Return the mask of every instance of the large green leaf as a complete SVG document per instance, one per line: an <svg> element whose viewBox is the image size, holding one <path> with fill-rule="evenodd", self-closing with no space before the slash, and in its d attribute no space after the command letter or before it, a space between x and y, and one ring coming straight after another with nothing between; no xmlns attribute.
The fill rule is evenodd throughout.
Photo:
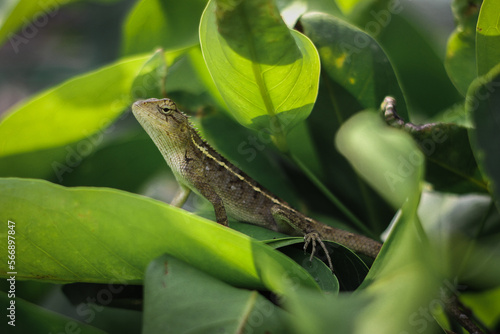
<svg viewBox="0 0 500 334"><path fill-rule="evenodd" d="M466 108L471 114L475 128L470 129L469 133L473 147L474 154L480 168L488 182L490 190L496 200L497 208L500 208L500 156L498 153L498 144L500 141L500 133L498 130L500 126L500 64L497 64L488 74L478 78L472 83L467 96L467 103Z"/></svg>
<svg viewBox="0 0 500 334"><path fill-rule="evenodd" d="M0 125L1 140L0 145L0 157L56 147L80 140L104 128L114 120L132 100L128 93L131 87L132 82L141 66L148 57L141 56L124 60L87 74L71 79L56 87L44 92L13 108L7 115Z"/></svg>
<svg viewBox="0 0 500 334"><path fill-rule="evenodd" d="M267 246L237 232L187 212L141 196L103 188L66 188L38 180L12 179L0 179L1 196L0 203L0 221L15 221L16 253L16 269L18 279L40 279L59 282L140 282L147 264L156 257L164 253L170 254L229 283L243 286L265 288L278 292L284 291L284 277L290 276L299 284L311 287L317 287L316 283L302 268L286 257ZM8 228L0 232L2 247L6 248ZM6 264L8 253L4 252L0 259ZM6 276L7 268L3 268L0 275Z"/></svg>
<svg viewBox="0 0 500 334"><path fill-rule="evenodd" d="M317 94L319 71L319 59L313 44L303 35L295 31L290 31L281 19L279 13L270 0L241 1L236 3L212 0L207 6L200 25L200 38L204 57L213 79L231 112L242 125L256 129L264 129L282 139L284 134L309 115Z"/></svg>
<svg viewBox="0 0 500 334"><path fill-rule="evenodd" d="M313 13L304 15L300 20L308 37L312 40L319 52L323 69L332 80L342 87L365 109L378 107L385 96L390 95L401 101L401 108L402 116L407 118L406 108L403 95L395 73L387 56L377 42L369 35L348 23L327 14ZM337 118L345 119L347 115L337 115Z"/></svg>
<svg viewBox="0 0 500 334"><path fill-rule="evenodd" d="M13 176L46 178L51 175L60 183L67 174L75 170L103 141L106 135L113 130L109 125L117 119L139 93L155 85L158 78L157 73L149 69L142 71L140 77L136 78L149 56L140 56L119 60L115 63L92 72L76 77L33 97L10 110L0 124L0 176ZM170 64L184 51L165 53L166 62Z"/></svg>
<svg viewBox="0 0 500 334"><path fill-rule="evenodd" d="M166 50L174 50L193 45L198 44L198 31L199 21L207 0L175 1L177 0L142 0L137 2L134 8L130 11L123 28L123 53L128 54L150 52L156 48L161 47Z"/></svg>
<svg viewBox="0 0 500 334"><path fill-rule="evenodd" d="M147 269L145 280L145 291L143 333L221 333L285 333L290 332L286 325L289 321L289 315L257 292L233 287L202 272L171 256L163 256L154 260Z"/></svg>
<svg viewBox="0 0 500 334"><path fill-rule="evenodd" d="M495 66L500 63L500 2L493 0L484 0L479 15L476 31L476 47L477 67L478 75L481 76L486 74Z"/></svg>
<svg viewBox="0 0 500 334"><path fill-rule="evenodd" d="M476 56L476 26L479 14L479 10L482 0L476 0L472 1L466 0L453 0L452 8L457 26L450 36L448 40L445 63L445 67L448 74L453 83L460 93L465 96L470 83L477 77Z"/></svg>

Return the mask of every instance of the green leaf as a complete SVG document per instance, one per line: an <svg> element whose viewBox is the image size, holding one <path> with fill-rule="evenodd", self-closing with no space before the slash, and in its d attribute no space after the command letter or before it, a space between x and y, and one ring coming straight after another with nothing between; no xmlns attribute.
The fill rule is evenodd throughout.
<svg viewBox="0 0 500 334"><path fill-rule="evenodd" d="M38 279L61 282L141 282L146 265L154 258L164 253L171 254L204 271L231 284L257 288L266 288L279 293L285 289L283 278L291 275L297 284L317 288L316 283L306 272L291 260L259 242L232 230L187 212L141 196L103 188L66 188L38 180L12 179L0 179L1 196L0 203L0 221L6 222L10 220L15 222L16 257L23 260L16 263L17 279ZM2 246L6 250L7 232L7 227L0 232ZM6 263L8 252L4 252L0 259ZM6 276L6 269L2 269L1 275Z"/></svg>
<svg viewBox="0 0 500 334"><path fill-rule="evenodd" d="M115 63L92 72L76 77L37 95L10 110L0 124L0 176L38 177L43 178L51 177L62 183L65 176L74 171L102 142L105 136L113 130L109 127L129 106L134 98L131 94L139 93L157 85L157 73L145 71L139 79L135 80L137 74L149 56L140 56L132 58L119 60ZM165 54L166 61L170 64L183 52L171 52ZM134 82L134 91L131 90Z"/></svg>
<svg viewBox="0 0 500 334"><path fill-rule="evenodd" d="M476 57L476 26L479 14L479 10L482 0L476 0L472 2L467 0L455 0L452 5L452 9L454 14L457 27L450 36L448 40L446 53L445 66L448 75L455 86L464 97L470 84L477 76Z"/></svg>
<svg viewBox="0 0 500 334"><path fill-rule="evenodd" d="M156 96L157 97L165 97L166 93L165 82L166 84L167 70L167 66L163 50L159 49L146 61L133 81L131 89L134 99L145 99Z"/></svg>
<svg viewBox="0 0 500 334"><path fill-rule="evenodd" d="M439 272L452 280L459 280L461 284L467 284L469 289L478 289L493 288L499 286L498 278L500 274L500 252L497 245L500 234L500 215L493 203L491 197L485 195L473 194L457 195L430 191L424 192L418 210L419 216L433 246L436 251L435 256L440 259Z"/></svg>
<svg viewBox="0 0 500 334"><path fill-rule="evenodd" d="M470 309L474 310L474 315L478 317L487 327L491 328L495 328L498 324L498 314L500 314L500 288L497 288L493 290L463 294L462 293L461 298L466 307Z"/></svg>
<svg viewBox="0 0 500 334"><path fill-rule="evenodd" d="M64 1L56 0L36 1L24 0L9 0L0 2L0 46L8 38L13 49L16 54L20 51L23 45L28 43L37 36L40 30L46 26L49 20L53 19L63 4L65 5L79 0L66 0ZM19 32L15 33L20 27L24 27Z"/></svg>
<svg viewBox="0 0 500 334"><path fill-rule="evenodd" d="M484 0L480 10L476 31L476 38L477 42L476 50L478 75L481 76L486 74L498 64L500 63L500 3L495 0Z"/></svg>
<svg viewBox="0 0 500 334"><path fill-rule="evenodd" d="M26 301L18 297L9 299L6 293L0 291L0 302L8 309L10 301L14 301L15 309L14 313L15 321L15 326L11 327L12 333L68 333L95 334L104 334L105 332L97 328L90 326L87 324L60 314L55 313L46 309ZM9 317L9 310L5 311L7 317L1 327L7 328L6 322L11 321Z"/></svg>
<svg viewBox="0 0 500 334"><path fill-rule="evenodd" d="M205 11L200 26L200 38L204 57L211 74L230 111L240 124L255 129L265 129L277 137L279 143L285 133L308 116L316 99L319 76L319 59L313 44L303 35L295 31L290 31L281 19L279 13L270 0L242 1L233 6L222 1L210 1Z"/></svg>
<svg viewBox="0 0 500 334"><path fill-rule="evenodd" d="M143 333L152 333L168 332L175 333L235 333L239 332L252 333L288 333L287 326L289 315L266 299L256 291L235 288L171 256L165 255L154 260L148 267L145 280L145 291Z"/></svg>
<svg viewBox="0 0 500 334"><path fill-rule="evenodd" d="M124 60L87 74L71 79L60 85L39 94L19 106L13 108L0 124L1 141L0 157L56 147L80 140L108 126L131 102L131 98L128 93L135 75L148 57L143 56ZM37 138L32 138L35 133Z"/></svg>
<svg viewBox="0 0 500 334"><path fill-rule="evenodd" d="M315 257L310 260L310 255L305 253L300 247L281 247L280 251L287 255L309 272L309 274L313 277L320 287L322 292L338 294L340 286L338 280L326 263ZM304 241L302 237L297 242L301 246Z"/></svg>
<svg viewBox="0 0 500 334"><path fill-rule="evenodd" d="M126 133L108 140L99 145L91 155L82 161L80 165L71 172L63 175L61 185L68 186L89 186L108 187L138 193L145 181L149 179L159 171L162 170L167 171L168 167L163 158L149 136L143 130L138 128L136 132Z"/></svg>
<svg viewBox="0 0 500 334"><path fill-rule="evenodd" d="M462 99L450 80L443 66L442 56L437 52L438 48L433 42L432 30L422 29L423 25L411 15L403 15L406 8L401 1L375 0L368 1L356 1L357 5L349 15L350 22L362 29L376 39L390 58L404 93L406 105L409 111L422 113L428 116L432 116ZM367 40L360 40L357 45L364 46ZM410 114L410 120L415 116Z"/></svg>
<svg viewBox="0 0 500 334"><path fill-rule="evenodd" d="M60 85L39 94L10 110L0 124L0 176L46 177L54 172L60 182L66 172L71 172L101 143L109 125L116 119L131 102L130 91L133 79L147 57L143 56L119 61L96 71L73 78Z"/></svg>
<svg viewBox="0 0 500 334"><path fill-rule="evenodd" d="M137 2L134 8L130 12L123 27L123 54L128 55L138 53L150 52L159 47L169 51L175 50L194 45L198 43L198 28L200 18L207 1L203 0L180 1L172 0L142 0Z"/></svg>
<svg viewBox="0 0 500 334"><path fill-rule="evenodd" d="M312 40L319 52L323 68L329 78L345 89L364 109L372 108L376 109L387 95L391 95L401 102L402 117L407 118L407 114L403 94L401 90L395 73L387 56L377 42L369 35L348 23L330 15L317 13L305 14L300 20L308 37ZM361 48L360 40L364 43ZM337 118L346 117L342 115Z"/></svg>
<svg viewBox="0 0 500 334"><path fill-rule="evenodd" d="M365 333L369 331L377 333L421 332L432 327L426 319L425 327L413 328L409 326L416 322L415 310L427 307L437 296L440 279L434 271L430 247L416 213L419 201L423 178L423 158L410 136L403 132L385 126L376 114L365 112L356 115L347 121L337 134L336 145L363 178L369 182L373 187L395 207L402 207L399 213L394 220L394 225L389 235L362 286L362 290L352 298L370 305L358 316L350 316L346 319L347 324L359 324L352 333ZM391 321L385 321L390 317Z"/></svg>
<svg viewBox="0 0 500 334"><path fill-rule="evenodd" d="M467 128L451 123L435 123L424 127L416 131L412 131L411 134L424 154L426 159L426 180L430 182L436 190L455 192L461 193L470 192L485 192L486 186L481 177L470 145Z"/></svg>
<svg viewBox="0 0 500 334"><path fill-rule="evenodd" d="M500 64L492 69L488 74L478 78L472 83L467 96L466 110L471 114L475 128L471 128L469 132L475 157L484 176L488 182L488 186L496 201L497 208L500 208L500 156L498 153L498 144L500 141L500 134L498 130L500 126Z"/></svg>
<svg viewBox="0 0 500 334"><path fill-rule="evenodd" d="M339 151L346 157L357 172L361 174L368 183L395 208L399 208L407 201L413 201L420 196L421 181L423 174L423 166L424 160L423 156L410 136L402 131L387 127L375 113L367 112L362 112L349 119L342 127L336 135L336 145Z"/></svg>
<svg viewBox="0 0 500 334"><path fill-rule="evenodd" d="M382 108L386 122L390 125L394 127L405 131L412 135L426 159L426 180L431 183L436 190L459 192L476 191L486 191L486 185L482 180L470 145L467 128L453 123L429 123L421 125L416 125L402 121L396 111L394 105L389 106L385 105L386 101L384 101ZM447 115L444 112L443 119L454 115Z"/></svg>

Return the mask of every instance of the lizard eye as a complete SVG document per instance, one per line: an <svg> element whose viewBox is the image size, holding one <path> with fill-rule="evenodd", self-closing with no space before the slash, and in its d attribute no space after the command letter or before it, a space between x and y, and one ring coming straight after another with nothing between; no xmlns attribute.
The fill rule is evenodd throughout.
<svg viewBox="0 0 500 334"><path fill-rule="evenodd" d="M167 115L172 113L173 110L168 107L160 107L159 109L160 113Z"/></svg>
<svg viewBox="0 0 500 334"><path fill-rule="evenodd" d="M159 112L165 115L169 115L171 114L177 109L175 104L174 103L170 101L170 103L165 103L159 106L158 107Z"/></svg>

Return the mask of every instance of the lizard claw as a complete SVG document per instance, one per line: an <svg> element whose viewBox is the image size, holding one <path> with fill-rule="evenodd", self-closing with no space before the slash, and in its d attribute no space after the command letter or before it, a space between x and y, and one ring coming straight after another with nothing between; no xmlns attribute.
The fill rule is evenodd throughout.
<svg viewBox="0 0 500 334"><path fill-rule="evenodd" d="M306 251L310 243L312 247L310 258L311 262L313 257L316 252L316 243L318 243L324 251L327 258L328 264L332 272L334 271L332 262L325 244L324 244L319 235L317 232L308 232L304 237L304 251Z"/></svg>

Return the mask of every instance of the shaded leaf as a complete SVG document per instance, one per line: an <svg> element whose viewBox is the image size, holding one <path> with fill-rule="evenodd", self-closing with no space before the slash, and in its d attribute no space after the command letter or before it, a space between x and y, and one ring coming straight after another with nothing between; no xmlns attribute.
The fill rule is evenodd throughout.
<svg viewBox="0 0 500 334"><path fill-rule="evenodd" d="M472 1L466 0L455 0L452 4L452 8L457 26L448 39L445 63L445 67L449 77L455 86L464 97L470 84L477 76L476 57L476 27L480 6L483 0L476 0Z"/></svg>
<svg viewBox="0 0 500 334"><path fill-rule="evenodd" d="M345 291L353 291L359 287L368 273L368 268L364 262L355 254L350 250L344 246L330 241L324 240L326 246L332 261L334 269L334 274L337 278L341 289ZM281 248L290 249L288 246L297 245L299 249L303 249L305 239L297 237L276 237L276 239L264 241L269 245L274 248L282 250ZM304 256L299 257L299 253L293 258L307 270L315 267L309 260L310 255L301 250L296 250ZM322 249L317 247L315 257L321 258L326 265L327 262ZM330 277L332 273L328 267L327 267ZM316 278L322 288L325 287ZM313 272L309 273L315 277ZM285 254L290 255L286 250Z"/></svg>
<svg viewBox="0 0 500 334"><path fill-rule="evenodd" d="M338 294L340 286L338 279L325 262L322 261L315 257L311 260L309 254L304 253L304 251L295 247L281 247L280 251L287 255L309 272L309 273L315 280L318 284L322 291L326 293L331 293ZM303 244L303 238L302 241Z"/></svg>
<svg viewBox="0 0 500 334"><path fill-rule="evenodd" d="M426 159L426 180L430 182L435 189L439 190L459 192L476 191L486 191L486 186L479 175L479 171L470 146L467 128L453 123L429 123L421 125L417 125L404 121L396 112L396 102L392 97L387 97L381 107L387 124L405 131L412 135Z"/></svg>
<svg viewBox="0 0 500 334"><path fill-rule="evenodd" d="M498 328L499 320L498 316L500 313L500 287L493 290L489 290L481 292L462 294L461 297L462 300L467 307L474 310L474 314L487 326L490 328Z"/></svg>
<svg viewBox="0 0 500 334"><path fill-rule="evenodd" d="M433 184L436 190L450 191L462 193L469 192L484 192L486 187L479 174L479 170L469 143L468 129L464 127L450 123L435 123L415 131L411 131L411 135L415 139L426 159L426 180Z"/></svg>
<svg viewBox="0 0 500 334"><path fill-rule="evenodd" d="M74 168L74 170L63 175L61 184L65 186L91 186L108 187L137 193L145 181L160 170L169 170L157 148L146 133L141 129L137 129L138 133L125 134L99 145L93 154L84 159L78 167Z"/></svg>
<svg viewBox="0 0 500 334"><path fill-rule="evenodd" d="M243 332L262 333L287 333L288 314L267 300L257 292L236 288L218 280L195 268L171 256L165 255L154 260L148 267L145 279L145 298L143 332L148 333L170 332L175 333L218 333L222 332L231 333Z"/></svg>
<svg viewBox="0 0 500 334"><path fill-rule="evenodd" d="M177 1L175 0L141 0L136 3L134 8L129 13L123 28L123 53L127 55L139 53L151 52L156 48L160 47L168 51L176 50L193 45L198 44L198 29L200 17L207 2L206 0Z"/></svg>
<svg viewBox="0 0 500 334"><path fill-rule="evenodd" d="M458 195L436 192L424 192L418 211L423 225L436 252L435 256L440 259L439 272L452 280L457 280L462 284L467 284L469 289L478 289L493 288L499 286L498 278L500 274L500 252L497 245L500 234L500 216L490 196L474 194Z"/></svg>
<svg viewBox="0 0 500 334"><path fill-rule="evenodd" d="M466 108L472 116L475 127L469 130L474 155L478 163L480 169L488 182L488 186L496 201L497 206L500 210L500 156L498 153L498 144L500 141L500 134L498 130L500 126L500 64L492 69L487 75L480 77L473 82L468 92Z"/></svg>
<svg viewBox="0 0 500 334"><path fill-rule="evenodd" d="M416 112L431 116L456 103L462 98L452 83L443 66L442 56L436 52L437 48L432 42L433 38L429 31L423 28L419 21L415 21L411 15L404 15L406 7L401 1L375 0L368 1L354 1L355 6L348 15L349 21L362 29L376 39L383 49L390 57L392 65L396 72L401 86L404 90L405 103L410 113L410 121L414 116L410 112ZM364 45L361 40L360 45Z"/></svg>
<svg viewBox="0 0 500 334"><path fill-rule="evenodd" d="M407 117L406 109L403 96L395 73L387 56L377 42L369 35L348 23L330 15L315 13L304 15L300 20L308 37L312 40L319 52L323 69L330 78L343 88L360 104L362 109L377 108L386 95L392 95L402 102L401 109L403 117Z"/></svg>
<svg viewBox="0 0 500 334"><path fill-rule="evenodd" d="M0 291L0 301L6 308L10 306L10 301L15 301L14 321L15 327L6 324L12 320L8 317L9 311L7 311L7 317L1 325L4 329L4 333L65 333L77 332L83 334L104 334L105 332L80 321L68 317L48 310L39 306L26 301L18 297L13 299L9 298L6 293Z"/></svg>

